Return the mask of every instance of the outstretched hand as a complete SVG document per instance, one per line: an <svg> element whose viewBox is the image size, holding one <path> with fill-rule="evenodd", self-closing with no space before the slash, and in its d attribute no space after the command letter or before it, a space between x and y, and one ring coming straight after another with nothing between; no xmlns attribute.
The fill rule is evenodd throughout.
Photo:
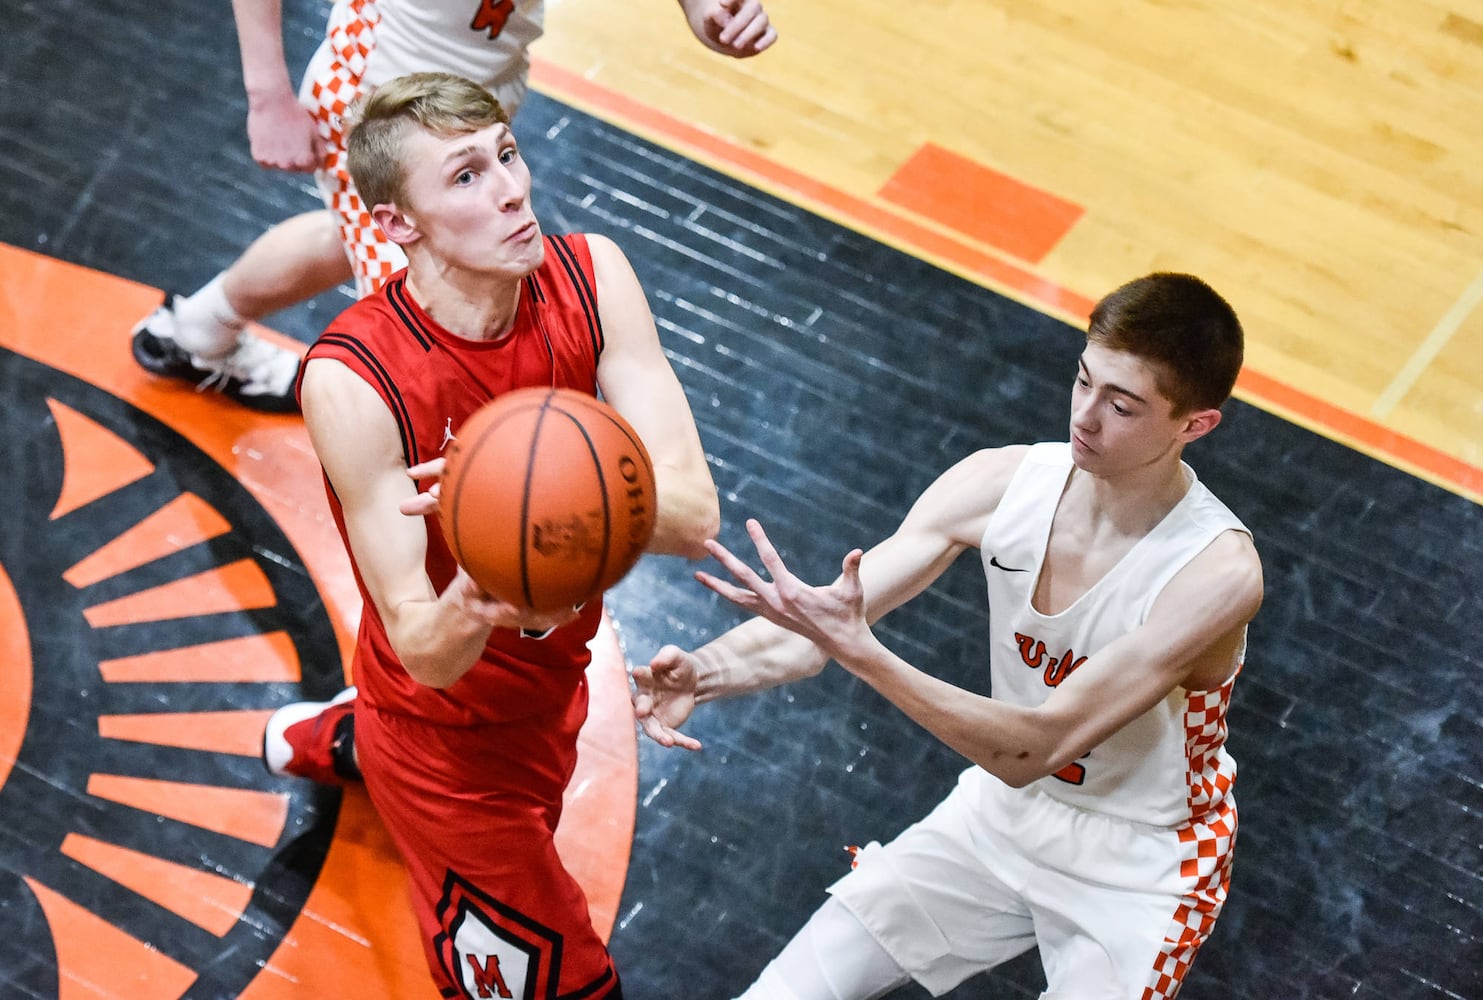
<svg viewBox="0 0 1483 1000"><path fill-rule="evenodd" d="M666 645L657 652L648 666L636 666L632 672L635 688L632 698L636 718L646 735L662 746L698 750L702 747L700 742L679 731L677 727L685 723L695 708L698 677L694 656L673 645Z"/></svg>
<svg viewBox="0 0 1483 1000"><path fill-rule="evenodd" d="M756 519L749 519L745 524L770 582L718 542L709 539L705 546L733 577L735 584L699 570L695 575L699 582L737 606L812 641L818 648L835 659L842 659L874 640L866 618L864 596L859 574L862 551L855 548L844 557L841 576L828 586L809 586L790 572Z"/></svg>
<svg viewBox="0 0 1483 1000"><path fill-rule="evenodd" d="M760 0L680 0L694 37L713 51L736 58L746 58L760 53L777 41L778 36Z"/></svg>

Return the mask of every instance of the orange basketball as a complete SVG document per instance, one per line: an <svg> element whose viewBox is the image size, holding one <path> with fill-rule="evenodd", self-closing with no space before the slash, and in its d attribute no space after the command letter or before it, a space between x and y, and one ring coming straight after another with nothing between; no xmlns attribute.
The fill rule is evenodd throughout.
<svg viewBox="0 0 1483 1000"><path fill-rule="evenodd" d="M543 612L573 607L599 596L631 570L652 537L656 512L656 489L651 459L635 431L611 406L589 395L561 388L527 388L501 395L468 417L447 450L439 512L443 532L456 561L489 593L507 602Z"/></svg>

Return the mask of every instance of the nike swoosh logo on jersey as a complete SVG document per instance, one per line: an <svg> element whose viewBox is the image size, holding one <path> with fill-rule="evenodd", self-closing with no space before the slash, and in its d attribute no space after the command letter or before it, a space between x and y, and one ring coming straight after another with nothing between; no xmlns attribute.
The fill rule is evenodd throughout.
<svg viewBox="0 0 1483 1000"><path fill-rule="evenodd" d="M1013 573L1022 572L1028 572L1028 568L1017 568L1007 567L999 563L996 556L991 556L990 565L1000 570Z"/></svg>

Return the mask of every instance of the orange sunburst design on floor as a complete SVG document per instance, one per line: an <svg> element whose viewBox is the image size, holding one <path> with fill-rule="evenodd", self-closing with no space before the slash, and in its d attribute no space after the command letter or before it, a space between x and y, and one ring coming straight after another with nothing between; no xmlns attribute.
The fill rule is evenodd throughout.
<svg viewBox="0 0 1483 1000"><path fill-rule="evenodd" d="M261 887L248 865L202 862L214 856L267 859L266 878L278 856L298 858L301 824L334 822L313 886L239 994L249 1000L335 996L353 981L357 997L434 997L410 912L401 867L363 792L349 791L338 802L306 799L300 783L271 780L255 759L262 722L277 700L252 698L340 669L357 625L359 598L324 502L319 469L299 419L254 414L206 393L152 379L128 355L127 328L159 299L152 289L0 245L0 347L57 373L59 387L74 378L128 405L87 405L101 395L43 393L62 467L36 470L57 489L39 514L68 553L55 575L79 601L80 643L97 646L91 669L98 686L78 690L77 718L88 721L104 757L70 779L69 800L85 803L83 818L57 829L43 871L19 870L50 933L58 997L134 1000L220 995L220 986L172 940L155 940L131 923L128 899L142 912L162 912L205 954L259 918L253 898ZM594 644L592 711L558 844L590 898L595 924L606 937L616 920L636 807L636 748L621 654L615 633L606 622ZM15 595L0 603L6 655L0 672L0 781L65 784L31 753L20 734L34 732L31 678L60 641L53 628L29 645L27 613L45 619ZM244 543L244 503L229 503L176 454L122 438L113 422L132 412L163 425L213 462L270 520L287 544ZM285 566L301 559L332 630L309 662L295 629L275 626ZM198 831L199 852L154 838L142 817L175 831ZM173 761L208 759L207 782L173 770Z"/></svg>

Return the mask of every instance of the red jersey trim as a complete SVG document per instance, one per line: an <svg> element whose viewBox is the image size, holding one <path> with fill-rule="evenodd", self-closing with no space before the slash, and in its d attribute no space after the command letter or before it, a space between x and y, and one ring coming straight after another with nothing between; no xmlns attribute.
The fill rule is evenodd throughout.
<svg viewBox="0 0 1483 1000"><path fill-rule="evenodd" d="M597 310L595 293L588 283L586 276L574 252L567 243L564 236L551 236L551 245L557 252L557 256L577 293L583 312L586 318L594 356L601 356L604 340L600 318Z"/></svg>
<svg viewBox="0 0 1483 1000"><path fill-rule="evenodd" d="M397 385L378 357L360 340L343 333L327 332L319 338L322 343L342 348L364 364L381 389L381 394L391 408L398 427L404 458L408 466L419 464L418 450L406 404Z"/></svg>

